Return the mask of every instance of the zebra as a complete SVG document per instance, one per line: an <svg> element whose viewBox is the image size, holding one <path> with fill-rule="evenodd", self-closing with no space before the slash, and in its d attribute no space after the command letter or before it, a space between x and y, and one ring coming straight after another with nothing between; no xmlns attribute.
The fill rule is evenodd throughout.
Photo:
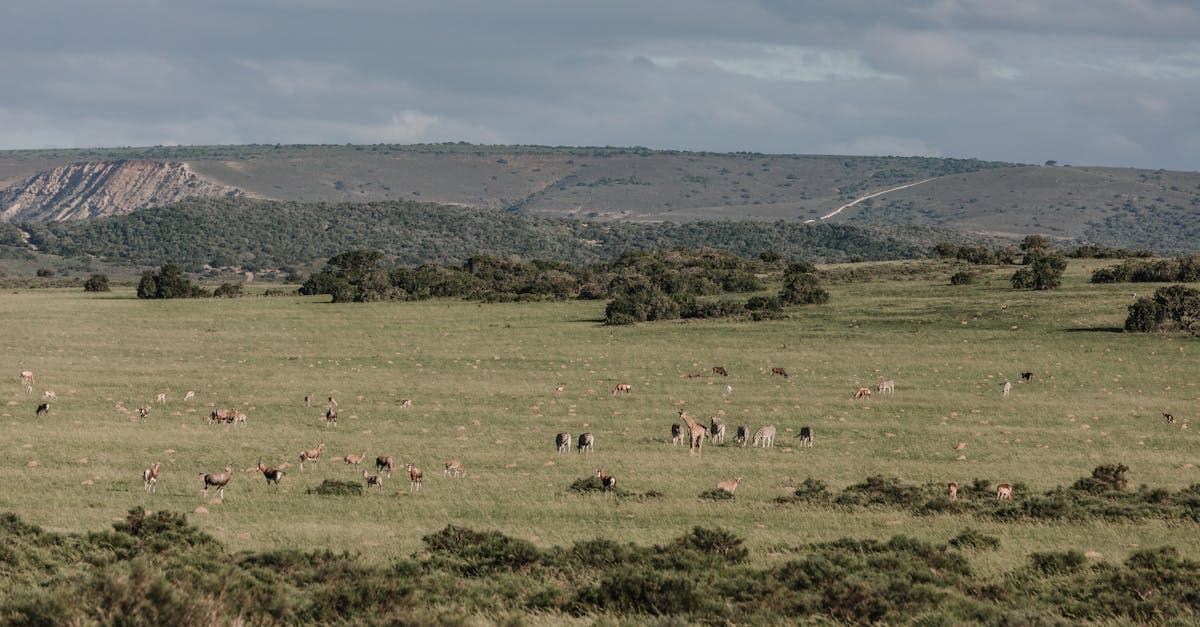
<svg viewBox="0 0 1200 627"><path fill-rule="evenodd" d="M739 425L736 430L736 438L740 445L743 449L747 444L750 438L750 430L748 426L744 425Z"/></svg>
<svg viewBox="0 0 1200 627"><path fill-rule="evenodd" d="M812 427L807 425L801 427L799 433L796 437L801 439L801 445L807 447L812 447L814 439L814 431Z"/></svg>
<svg viewBox="0 0 1200 627"><path fill-rule="evenodd" d="M761 444L763 448L769 447L773 447L773 443L777 428L773 425L766 425L755 431L752 438L754 447L757 447Z"/></svg>
<svg viewBox="0 0 1200 627"><path fill-rule="evenodd" d="M726 426L722 420L710 416L710 431L713 444L724 444L726 432Z"/></svg>
<svg viewBox="0 0 1200 627"><path fill-rule="evenodd" d="M592 452L594 444L594 435L590 432L584 432L578 437L577 448L578 453Z"/></svg>
<svg viewBox="0 0 1200 627"><path fill-rule="evenodd" d="M682 444L683 434L682 426L678 423L673 423L671 426L672 443L676 446Z"/></svg>
<svg viewBox="0 0 1200 627"><path fill-rule="evenodd" d="M571 448L571 436L569 432L563 432L556 435L556 445L558 453L569 453Z"/></svg>

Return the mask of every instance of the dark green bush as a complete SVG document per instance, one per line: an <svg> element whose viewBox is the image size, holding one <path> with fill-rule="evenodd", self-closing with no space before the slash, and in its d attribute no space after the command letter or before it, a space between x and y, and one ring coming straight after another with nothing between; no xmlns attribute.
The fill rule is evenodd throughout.
<svg viewBox="0 0 1200 627"><path fill-rule="evenodd" d="M236 298L243 296L243 287L239 284L224 283L213 291L213 297Z"/></svg>
<svg viewBox="0 0 1200 627"><path fill-rule="evenodd" d="M327 496L359 496L363 494L364 484L356 481L345 481L326 479L318 486L306 489L307 494Z"/></svg>
<svg viewBox="0 0 1200 627"><path fill-rule="evenodd" d="M86 280L84 281L83 286L85 292L106 292L110 291L109 278L104 274L97 273L92 275Z"/></svg>
<svg viewBox="0 0 1200 627"><path fill-rule="evenodd" d="M995 550L999 548L1000 544L1000 540L996 537L984 534L978 530L970 529L965 529L949 541L950 545L960 549Z"/></svg>
<svg viewBox="0 0 1200 627"><path fill-rule="evenodd" d="M976 275L973 273L965 271L959 271L950 276L950 281L951 285L965 285L974 283L976 279Z"/></svg>
<svg viewBox="0 0 1200 627"><path fill-rule="evenodd" d="M1109 491L1124 491L1128 485L1126 474L1129 468L1123 464L1102 465L1095 468L1091 476L1077 480L1071 489L1083 491L1093 494L1099 494Z"/></svg>
<svg viewBox="0 0 1200 627"><path fill-rule="evenodd" d="M1037 552L1030 554L1029 559L1031 568L1041 573L1051 575L1060 575L1075 572L1082 568L1086 562L1086 558L1081 552L1074 550L1063 552L1047 552L1043 553Z"/></svg>
<svg viewBox="0 0 1200 627"><path fill-rule="evenodd" d="M725 490L717 488L711 488L700 493L698 498L705 500L719 501L734 500L735 496L734 494Z"/></svg>

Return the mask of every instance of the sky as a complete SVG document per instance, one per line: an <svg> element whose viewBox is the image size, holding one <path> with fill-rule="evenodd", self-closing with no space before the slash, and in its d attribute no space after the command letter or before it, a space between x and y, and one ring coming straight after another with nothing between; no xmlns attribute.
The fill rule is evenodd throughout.
<svg viewBox="0 0 1200 627"><path fill-rule="evenodd" d="M1015 162L1200 170L1200 0L344 0L41 0L0 2L0 149L258 143L414 143L464 141L472 143L613 146L730 152L968 157Z"/></svg>

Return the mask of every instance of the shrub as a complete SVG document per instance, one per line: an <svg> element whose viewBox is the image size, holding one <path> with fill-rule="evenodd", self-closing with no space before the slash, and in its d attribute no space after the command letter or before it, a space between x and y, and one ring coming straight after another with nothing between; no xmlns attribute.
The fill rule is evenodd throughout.
<svg viewBox="0 0 1200 627"><path fill-rule="evenodd" d="M228 283L224 283L213 291L213 297L237 298L243 295L243 289L241 285Z"/></svg>
<svg viewBox="0 0 1200 627"><path fill-rule="evenodd" d="M441 559L439 564L453 569L467 576L480 576L499 571L513 571L525 568L537 563L542 556L537 548L529 542L508 537L498 532L479 532L466 528L449 525L440 531L422 538L430 552Z"/></svg>
<svg viewBox="0 0 1200 627"><path fill-rule="evenodd" d="M719 488L711 488L700 493L699 498L705 500L721 501L726 500L735 500L735 494Z"/></svg>
<svg viewBox="0 0 1200 627"><path fill-rule="evenodd" d="M1020 269L1012 275L1011 283L1014 289L1024 289L1045 290L1057 288L1061 285L1061 277L1067 266L1066 260L1062 255L1036 252L1028 256L1028 267Z"/></svg>
<svg viewBox="0 0 1200 627"><path fill-rule="evenodd" d="M36 277L46 278L54 276L55 272L51 269L45 268L38 268L36 271Z"/></svg>
<svg viewBox="0 0 1200 627"><path fill-rule="evenodd" d="M1064 552L1033 552L1029 557L1031 569L1047 575L1060 575L1079 571L1086 562L1085 556L1076 549Z"/></svg>
<svg viewBox="0 0 1200 627"><path fill-rule="evenodd" d="M110 291L109 278L104 274L97 273L92 275L88 279L84 281L83 286L85 292L106 292Z"/></svg>
<svg viewBox="0 0 1200 627"><path fill-rule="evenodd" d="M1000 544L1000 540L996 537L987 535L973 529L965 529L949 541L950 545L960 549L967 548L981 550L995 550L999 548Z"/></svg>
<svg viewBox="0 0 1200 627"><path fill-rule="evenodd" d="M191 298L207 296L208 292L201 287L193 284L183 276L183 270L181 266L174 264L167 264L162 266L158 272L147 270L143 274L137 288L137 296L141 299L156 299Z"/></svg>
<svg viewBox="0 0 1200 627"><path fill-rule="evenodd" d="M1191 330L1200 318L1200 292L1180 285L1159 288L1152 298L1140 298L1131 305L1124 327L1128 331L1151 331L1161 329L1172 329Z"/></svg>
<svg viewBox="0 0 1200 627"><path fill-rule="evenodd" d="M744 540L731 532L721 528L714 528L710 529L697 526L690 533L675 539L674 547L685 548L707 554L719 556L731 563L741 562L748 558L750 552L744 545Z"/></svg>
<svg viewBox="0 0 1200 627"><path fill-rule="evenodd" d="M950 283L953 285L965 285L974 283L977 275L973 273L965 271L959 271L950 276Z"/></svg>
<svg viewBox="0 0 1200 627"><path fill-rule="evenodd" d="M325 479L320 485L306 490L306 494L311 494L327 496L357 496L362 495L364 486L363 483Z"/></svg>
<svg viewBox="0 0 1200 627"><path fill-rule="evenodd" d="M1093 494L1099 494L1110 491L1124 491L1129 484L1125 473L1130 469L1122 463L1114 465L1102 465L1095 468L1090 477L1082 478L1074 483L1071 489L1087 492Z"/></svg>

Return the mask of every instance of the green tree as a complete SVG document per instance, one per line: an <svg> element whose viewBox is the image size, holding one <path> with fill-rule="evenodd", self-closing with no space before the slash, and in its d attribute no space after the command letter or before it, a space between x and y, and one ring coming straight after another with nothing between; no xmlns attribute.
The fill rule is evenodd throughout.
<svg viewBox="0 0 1200 627"><path fill-rule="evenodd" d="M1011 280L1014 289L1027 289L1042 290L1055 289L1061 285L1062 275L1067 266L1066 258L1059 254L1040 254L1033 257L1030 264L1014 273Z"/></svg>
<svg viewBox="0 0 1200 627"><path fill-rule="evenodd" d="M83 286L85 292L106 292L110 291L109 280L105 274L97 273L88 278L84 283Z"/></svg>

